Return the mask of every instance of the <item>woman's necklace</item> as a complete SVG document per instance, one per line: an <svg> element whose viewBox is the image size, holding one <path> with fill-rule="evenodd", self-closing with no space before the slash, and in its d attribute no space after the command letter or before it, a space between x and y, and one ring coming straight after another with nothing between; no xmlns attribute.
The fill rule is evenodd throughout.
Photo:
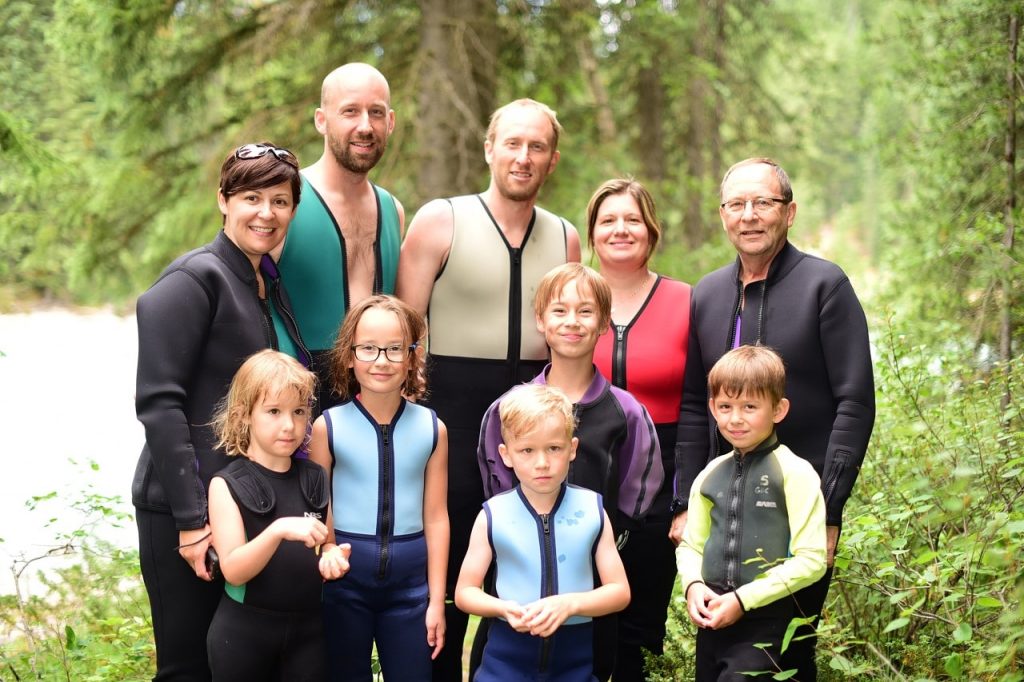
<svg viewBox="0 0 1024 682"><path fill-rule="evenodd" d="M646 287L651 278L652 272L648 269L645 275L637 287L626 296L619 300L620 306L621 308L623 304L631 303ZM616 310L616 306L613 306L610 311L614 313Z"/></svg>

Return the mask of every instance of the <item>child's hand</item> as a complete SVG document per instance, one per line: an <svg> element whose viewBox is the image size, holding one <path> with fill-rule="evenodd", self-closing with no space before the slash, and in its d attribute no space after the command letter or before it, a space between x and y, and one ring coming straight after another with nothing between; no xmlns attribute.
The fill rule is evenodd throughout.
<svg viewBox="0 0 1024 682"><path fill-rule="evenodd" d="M282 517L275 520L272 525L282 540L287 540L301 542L308 547L313 548L324 543L328 537L327 528L321 521L310 517L292 516L294 517Z"/></svg>
<svg viewBox="0 0 1024 682"><path fill-rule="evenodd" d="M322 555L319 562L319 569L322 577L326 580L334 580L339 579L346 575L350 568L349 559L351 552L351 545L346 542L340 545L328 544L322 548Z"/></svg>
<svg viewBox="0 0 1024 682"><path fill-rule="evenodd" d="M710 627L712 614L708 605L710 601L718 596L717 594L703 583L695 582L688 587L687 594L687 611L692 622L700 628L705 628Z"/></svg>
<svg viewBox="0 0 1024 682"><path fill-rule="evenodd" d="M443 601L429 603L426 614L426 619L427 641L429 646L433 648L431 655L432 660L436 659L444 646L446 627L444 613L444 605Z"/></svg>
<svg viewBox="0 0 1024 682"><path fill-rule="evenodd" d="M527 632L528 628L524 623L524 610L522 606L516 602L508 600L502 602L503 611L502 616L515 631L520 632Z"/></svg>
<svg viewBox="0 0 1024 682"><path fill-rule="evenodd" d="M575 613L574 598L570 595L553 595L528 604L524 608L523 622L532 636L549 637L564 623L567 618Z"/></svg>
<svg viewBox="0 0 1024 682"><path fill-rule="evenodd" d="M723 595L716 596L707 603L707 609L712 614L707 626L712 629L720 629L731 625L740 619L743 614L743 610L738 598L734 592L730 592Z"/></svg>

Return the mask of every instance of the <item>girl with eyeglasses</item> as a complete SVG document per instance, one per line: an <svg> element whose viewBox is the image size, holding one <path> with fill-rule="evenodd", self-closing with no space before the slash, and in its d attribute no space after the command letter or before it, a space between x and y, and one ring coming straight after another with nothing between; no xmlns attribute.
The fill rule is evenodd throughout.
<svg viewBox="0 0 1024 682"><path fill-rule="evenodd" d="M247 356L266 348L295 350L301 356L304 346L294 325L274 329L269 306L275 306L290 320L290 306L268 253L283 240L299 199L300 183L297 160L290 152L269 143L245 145L230 153L222 165L217 199L224 225L213 241L174 260L137 302L137 321L139 333L136 410L146 438L133 481L132 496L139 533L140 563L151 606L156 652L156 680L211 680L206 647L207 630L223 591L223 581L211 574L206 559L211 538L206 493L212 476L230 461L217 447L210 422L216 405Z"/></svg>
<svg viewBox="0 0 1024 682"><path fill-rule="evenodd" d="M447 505L447 430L431 409L412 403L426 394L423 341L427 326L422 316L394 296L376 294L351 308L340 328L330 358L333 389L346 401L325 411L314 423L309 457L327 470L332 481L332 504L329 512L327 552L338 543L350 545L349 572L343 578L326 582L322 595L330 681L370 681L371 651L375 642L384 679L428 682L431 678L431 661L444 647L444 599L449 540Z"/></svg>

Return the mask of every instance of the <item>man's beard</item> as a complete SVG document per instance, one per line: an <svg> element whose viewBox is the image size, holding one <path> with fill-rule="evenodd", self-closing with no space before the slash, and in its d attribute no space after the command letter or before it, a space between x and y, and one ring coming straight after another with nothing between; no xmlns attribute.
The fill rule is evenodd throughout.
<svg viewBox="0 0 1024 682"><path fill-rule="evenodd" d="M329 138L329 146L337 162L348 171L355 173L367 173L378 163L386 148L386 140L382 141L375 146L371 155L358 155L353 152L349 143L343 143L333 138ZM375 137L353 140L355 142L377 141Z"/></svg>

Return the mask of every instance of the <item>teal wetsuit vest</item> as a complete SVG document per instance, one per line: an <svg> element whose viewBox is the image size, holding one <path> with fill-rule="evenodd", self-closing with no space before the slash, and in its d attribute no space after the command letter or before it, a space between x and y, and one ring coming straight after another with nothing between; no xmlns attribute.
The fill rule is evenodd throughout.
<svg viewBox="0 0 1024 682"><path fill-rule="evenodd" d="M376 537L384 544L391 538L423 532L423 503L425 468L438 440L437 418L432 410L404 400L390 424L379 425L356 399L328 409L324 414L328 430L328 440L334 461L332 490L334 525L337 530L347 533Z"/></svg>
<svg viewBox="0 0 1024 682"><path fill-rule="evenodd" d="M484 503L488 524L488 536L495 559L495 584L498 597L525 605L546 596L592 590L595 586L594 558L604 521L601 496L592 491L563 483L562 491L551 512L539 515L532 507L519 487L497 495ZM591 621L591 617L571 616L564 622L569 625Z"/></svg>
<svg viewBox="0 0 1024 682"><path fill-rule="evenodd" d="M292 221L278 265L290 298L301 336L307 347L314 352L330 350L338 329L350 305L346 266L347 260L346 244L339 225L319 193L303 175L300 204ZM374 245L375 271L373 293L394 293L401 238L399 217L395 200L386 190L374 185L377 204L377 234ZM274 309L274 323L280 338L285 327L279 310Z"/></svg>

